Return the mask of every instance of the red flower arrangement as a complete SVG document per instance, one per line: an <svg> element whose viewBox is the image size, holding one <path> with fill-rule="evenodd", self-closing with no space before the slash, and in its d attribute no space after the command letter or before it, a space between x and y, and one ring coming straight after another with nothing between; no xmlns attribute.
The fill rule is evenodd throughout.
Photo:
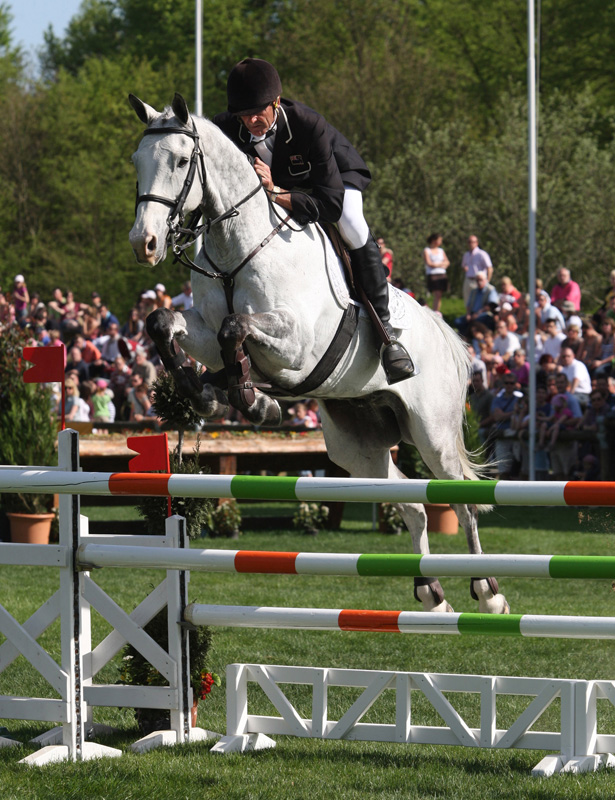
<svg viewBox="0 0 615 800"><path fill-rule="evenodd" d="M201 671L201 683L199 693L199 699L204 700L211 691L213 685L220 686L221 684L221 678L215 673Z"/></svg>

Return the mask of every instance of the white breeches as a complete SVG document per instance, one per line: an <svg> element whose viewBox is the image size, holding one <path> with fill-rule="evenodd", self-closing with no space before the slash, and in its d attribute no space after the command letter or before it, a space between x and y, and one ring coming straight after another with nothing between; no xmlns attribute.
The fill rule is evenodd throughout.
<svg viewBox="0 0 615 800"><path fill-rule="evenodd" d="M363 214L362 192L355 187L348 184L344 184L345 190L342 213L341 217L338 222L338 228L343 239L348 246L350 250L361 248L367 241L370 234L369 229Z"/></svg>

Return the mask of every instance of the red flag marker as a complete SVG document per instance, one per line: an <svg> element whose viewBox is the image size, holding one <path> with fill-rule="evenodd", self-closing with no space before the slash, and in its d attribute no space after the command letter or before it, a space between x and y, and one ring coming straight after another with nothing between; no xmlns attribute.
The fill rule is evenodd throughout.
<svg viewBox="0 0 615 800"><path fill-rule="evenodd" d="M127 447L139 454L130 460L128 466L130 472L141 472L162 471L170 474L170 464L167 433L156 435L127 437ZM172 516L171 497L168 496L168 516Z"/></svg>
<svg viewBox="0 0 615 800"><path fill-rule="evenodd" d="M64 382L65 369L66 365L66 349L63 343L62 346L52 347L23 347L23 358L34 365L26 370L23 374L23 379L25 383Z"/></svg>
<svg viewBox="0 0 615 800"><path fill-rule="evenodd" d="M23 359L34 364L21 375L24 382L29 383L61 382L61 430L65 430L65 384L66 346L62 342L60 346L47 347L23 347Z"/></svg>
<svg viewBox="0 0 615 800"><path fill-rule="evenodd" d="M144 472L159 471L170 472L168 441L167 433L148 436L135 436L127 438L127 447L139 454L131 459L128 465L130 472Z"/></svg>

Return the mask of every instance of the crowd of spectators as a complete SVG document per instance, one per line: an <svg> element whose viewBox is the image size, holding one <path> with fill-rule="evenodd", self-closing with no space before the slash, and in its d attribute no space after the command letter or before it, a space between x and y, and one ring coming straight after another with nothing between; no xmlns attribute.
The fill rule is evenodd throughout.
<svg viewBox="0 0 615 800"><path fill-rule="evenodd" d="M30 334L32 344L42 347L66 346L65 390L64 413L67 422L81 422L106 423L116 421L140 421L156 415L152 405L151 388L161 367L155 346L146 332L145 319L150 312L161 306L188 309L192 304L191 285L186 281L180 294L174 297L168 295L163 283L140 293L123 325L96 290L92 292L87 302L76 300L72 291L56 287L46 303L36 291L30 293L24 275L16 275L11 290L4 292L0 289L0 332L9 325L18 325ZM59 384L54 387L55 411L60 417L62 398Z"/></svg>
<svg viewBox="0 0 615 800"><path fill-rule="evenodd" d="M615 479L615 269L610 274L601 307L588 313L582 307L582 289L565 266L558 269L555 282L547 288L539 278L532 293L520 292L508 275L499 275L489 253L480 247L478 236L470 234L461 262L462 290L465 312L454 319L454 326L466 341L473 371L469 387L469 403L477 420L479 438L496 467L500 478L527 479L529 464L528 446L530 373L534 371L537 379L535 468L537 479ZM429 235L423 256L428 301L418 300L440 315L442 294L448 292L451 265L443 246L443 237L436 233ZM392 252L379 240L390 282L414 295L394 274ZM530 363L529 327L532 314L535 319L534 364Z"/></svg>
<svg viewBox="0 0 615 800"><path fill-rule="evenodd" d="M185 283L180 294L171 297L162 283L139 294L125 321L120 321L96 291L92 292L88 302L76 301L72 291L55 288L49 300L45 303L37 292L30 293L23 275L16 275L11 291L3 292L0 287L0 334L8 326L17 324L30 334L31 344L43 347L66 346L66 355L64 413L66 422L91 422L103 431L105 423L157 421L152 394L152 387L162 367L156 348L147 332L145 320L152 311L162 307L188 310L193 302L190 282ZM321 426L317 401L305 401L289 409L287 425L313 428ZM60 383L53 386L54 398L54 411L60 418L62 397ZM232 410L222 422L245 422L244 417Z"/></svg>
<svg viewBox="0 0 615 800"><path fill-rule="evenodd" d="M602 304L591 316L582 312L582 290L567 268L561 267L549 292L538 279L532 294L521 292L507 275L498 276L488 252L481 248L478 238L472 234L462 259L464 312L453 323L467 342L473 373L469 388L469 402L478 420L479 438L495 458L501 478L528 476L527 430L529 426L528 388L532 369L537 377L537 476L565 479L575 476L611 478L609 422L615 419L615 269L611 273ZM150 389L162 365L144 324L149 313L160 307L188 309L192 306L191 285L186 281L180 294L171 298L162 284L140 293L123 324L95 290L87 302L76 300L72 291L56 288L46 303L37 292L30 293L23 275L17 275L10 290L0 292L0 330L14 324L30 331L32 342L48 348L64 344L67 349L65 414L68 421L142 421L155 416ZM430 234L423 252L428 294L433 298L433 312L440 314L441 297L449 288L447 272L451 264L442 246L442 235ZM287 426L319 427L320 423L317 401L296 402L288 411ZM394 273L394 253L380 237L381 257L390 283L415 296ZM535 315L534 365L528 361L530 316ZM593 434L580 444L570 431L583 431ZM236 411L226 421L245 422ZM61 413L59 391L56 412Z"/></svg>
<svg viewBox="0 0 615 800"><path fill-rule="evenodd" d="M565 480L575 477L588 480L612 478L610 429L615 430L615 269L610 276L610 284L600 308L591 315L582 313L582 290L567 268L559 268L556 282L548 292L539 279L532 295L520 293L507 275L494 280L494 269L487 254L479 250L477 237L470 237L463 263L466 313L455 318L455 327L466 340L472 365L469 402L478 422L479 437L496 464L500 478L528 478L529 385L531 371L535 372L537 381L535 466L537 479ZM529 362L529 326L532 313L535 317L534 364ZM467 277L473 262L470 255L490 266Z"/></svg>

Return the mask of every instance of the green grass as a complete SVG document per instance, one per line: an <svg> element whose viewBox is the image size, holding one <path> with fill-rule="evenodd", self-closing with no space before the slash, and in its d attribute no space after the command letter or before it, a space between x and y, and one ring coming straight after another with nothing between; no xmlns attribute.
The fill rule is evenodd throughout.
<svg viewBox="0 0 615 800"><path fill-rule="evenodd" d="M79 764L62 764L29 770L16 762L33 748L0 750L0 798L63 798L131 800L139 798L280 798L478 798L609 798L615 796L615 777L612 773L532 779L529 772L544 754L533 751L476 751L464 748L319 741L278 737L277 749L244 756L218 757L209 754L209 743L166 749L139 756L127 752L119 759ZM612 680L614 645L606 642L327 632L219 629L216 633L209 666L222 674L226 664L239 661L318 666ZM412 595L412 582L407 580L210 574L192 572L189 595L192 602L418 610ZM485 552L615 555L614 512L567 509L520 509L500 507L481 519L481 539ZM239 541L200 540L199 547L357 552L408 552L409 536L386 536L371 532L371 507L347 504L343 530L306 537L292 531L245 533ZM554 581L506 578L499 582L515 613L612 615L614 599L610 581ZM1 568L2 604L22 622L57 586L57 573L50 569ZM135 606L163 574L158 570L97 570L95 580L127 610ZM0 675L0 693L50 697L44 682L20 659ZM119 728L107 743L126 750L138 736L130 709L96 709L95 717ZM225 694L221 688L199 705L199 725L222 732L225 728ZM469 596L467 578L442 580L448 598L457 611L476 610ZM432 552L464 552L464 536L431 535ZM46 729L44 723L0 720L23 742ZM478 707L471 696L451 700L471 725L477 723ZM393 700L387 694L371 709L366 720L389 721ZM413 720L420 724L440 724L431 709L418 701L413 706ZM332 691L330 719L347 707L350 691ZM533 727L558 729L558 702ZM58 629L56 625L40 639L54 656L58 656ZM512 721L520 709L516 698L507 699L497 711ZM300 686L292 694L300 711L309 716L307 693ZM605 711L600 715L600 730L615 732L615 715ZM268 713L267 699L253 692L254 713ZM94 643L109 627L93 612ZM118 675L114 664L100 678L113 683Z"/></svg>

